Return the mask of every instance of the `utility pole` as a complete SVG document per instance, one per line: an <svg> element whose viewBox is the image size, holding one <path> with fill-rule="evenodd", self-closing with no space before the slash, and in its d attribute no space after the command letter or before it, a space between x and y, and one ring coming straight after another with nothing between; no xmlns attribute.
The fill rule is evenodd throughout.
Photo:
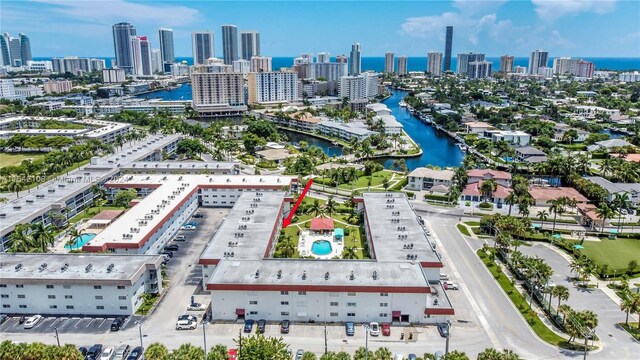
<svg viewBox="0 0 640 360"><path fill-rule="evenodd" d="M451 322L449 321L447 321L447 333L445 351L445 358L447 357L449 350L449 342L451 331Z"/></svg>
<svg viewBox="0 0 640 360"><path fill-rule="evenodd" d="M327 330L326 323L325 321L324 328L324 344L325 350L324 349L325 356L328 352L327 339Z"/></svg>
<svg viewBox="0 0 640 360"><path fill-rule="evenodd" d="M206 360L207 358L207 349L206 334L205 327L207 323L208 322L204 321L202 322L203 336L204 354L204 359Z"/></svg>
<svg viewBox="0 0 640 360"><path fill-rule="evenodd" d="M239 329L239 337L238 346L239 344L238 356L239 360L241 358L242 350L242 329Z"/></svg>
<svg viewBox="0 0 640 360"><path fill-rule="evenodd" d="M54 327L55 336L56 336L57 345L58 347L62 346L60 344L59 335L57 329L57 327Z"/></svg>
<svg viewBox="0 0 640 360"><path fill-rule="evenodd" d="M140 345L143 349L143 337L141 327L141 323L140 321L136 321L136 324L138 325L139 331Z"/></svg>

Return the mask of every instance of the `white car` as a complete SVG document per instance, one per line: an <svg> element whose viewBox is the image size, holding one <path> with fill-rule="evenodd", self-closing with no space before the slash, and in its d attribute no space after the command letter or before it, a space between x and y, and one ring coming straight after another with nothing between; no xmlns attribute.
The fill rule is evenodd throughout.
<svg viewBox="0 0 640 360"><path fill-rule="evenodd" d="M176 324L176 330L192 330L196 328L197 327L197 323L193 321L187 320L178 320Z"/></svg>
<svg viewBox="0 0 640 360"><path fill-rule="evenodd" d="M100 360L111 360L113 357L115 353L115 348L112 346L107 346L103 351L100 357Z"/></svg>
<svg viewBox="0 0 640 360"><path fill-rule="evenodd" d="M32 328L40 322L43 318L43 316L39 315L33 315L35 316L30 317L25 321L24 325L24 329L30 329Z"/></svg>
<svg viewBox="0 0 640 360"><path fill-rule="evenodd" d="M369 331L371 336L378 336L380 333L380 327L378 323L376 322L371 322L369 326Z"/></svg>
<svg viewBox="0 0 640 360"><path fill-rule="evenodd" d="M199 303L191 303L187 308L187 310L192 311L203 311L206 309L206 305Z"/></svg>
<svg viewBox="0 0 640 360"><path fill-rule="evenodd" d="M447 281L443 283L445 284L444 285L445 289L450 290L459 290L459 284L453 282Z"/></svg>

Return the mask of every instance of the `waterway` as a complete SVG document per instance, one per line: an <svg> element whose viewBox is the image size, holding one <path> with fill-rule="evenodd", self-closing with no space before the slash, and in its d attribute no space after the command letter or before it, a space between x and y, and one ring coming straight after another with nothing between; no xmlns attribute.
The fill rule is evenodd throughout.
<svg viewBox="0 0 640 360"><path fill-rule="evenodd" d="M191 86L189 83L185 83L181 86L168 90L157 91L139 95L136 96L137 98L155 100L153 99L166 100L166 101L173 100L192 100Z"/></svg>

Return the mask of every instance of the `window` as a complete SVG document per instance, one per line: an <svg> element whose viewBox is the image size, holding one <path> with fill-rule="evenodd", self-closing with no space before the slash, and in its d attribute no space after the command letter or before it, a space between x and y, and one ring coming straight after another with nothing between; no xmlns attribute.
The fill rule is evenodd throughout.
<svg viewBox="0 0 640 360"><path fill-rule="evenodd" d="M128 298L125 296L119 296L119 300L125 300Z"/></svg>
<svg viewBox="0 0 640 360"><path fill-rule="evenodd" d="M129 308L126 306L120 306L120 308L119 306L120 310L126 310Z"/></svg>
<svg viewBox="0 0 640 360"><path fill-rule="evenodd" d="M350 317L355 317L355 313L347 313L347 316Z"/></svg>
<svg viewBox="0 0 640 360"><path fill-rule="evenodd" d="M49 289L53 289L54 287L54 285L46 285L46 288Z"/></svg>
<svg viewBox="0 0 640 360"><path fill-rule="evenodd" d="M20 284L18 284L17 283L16 288L24 288L24 285Z"/></svg>
<svg viewBox="0 0 640 360"><path fill-rule="evenodd" d="M388 303L380 303L380 307L388 307Z"/></svg>
<svg viewBox="0 0 640 360"><path fill-rule="evenodd" d="M67 304L66 309L74 309L74 306L72 305L68 305Z"/></svg>
<svg viewBox="0 0 640 360"><path fill-rule="evenodd" d="M256 315L259 313L256 311L250 311L249 314L252 315Z"/></svg>
<svg viewBox="0 0 640 360"><path fill-rule="evenodd" d="M48 299L54 299L57 297L54 295L48 295Z"/></svg>
<svg viewBox="0 0 640 360"><path fill-rule="evenodd" d="M99 285L94 285L94 289L101 289L103 288Z"/></svg>
<svg viewBox="0 0 640 360"><path fill-rule="evenodd" d="M388 295L388 293L380 293L380 296L387 297Z"/></svg>
<svg viewBox="0 0 640 360"><path fill-rule="evenodd" d="M356 296L356 293L352 292L350 292L346 295L351 296Z"/></svg>
<svg viewBox="0 0 640 360"><path fill-rule="evenodd" d="M388 313L380 313L379 316L383 318L384 318L388 317Z"/></svg>
<svg viewBox="0 0 640 360"><path fill-rule="evenodd" d="M49 308L52 309L57 309L57 305L49 305Z"/></svg>
<svg viewBox="0 0 640 360"><path fill-rule="evenodd" d="M10 305L8 304L3 304L3 308L10 308Z"/></svg>
<svg viewBox="0 0 640 360"><path fill-rule="evenodd" d="M116 287L118 288L117 289L121 290L125 289L125 286L120 285Z"/></svg>
<svg viewBox="0 0 640 360"><path fill-rule="evenodd" d="M331 312L330 315L332 317L337 317L338 315L338 313L336 312Z"/></svg>
<svg viewBox="0 0 640 360"><path fill-rule="evenodd" d="M306 307L306 302L304 301L297 301L297 306L300 307Z"/></svg>
<svg viewBox="0 0 640 360"><path fill-rule="evenodd" d="M356 303L354 302L347 302L347 307L355 307L356 305Z"/></svg>
<svg viewBox="0 0 640 360"><path fill-rule="evenodd" d="M96 295L95 298L97 300L102 300L103 298L104 297L100 295Z"/></svg>
<svg viewBox="0 0 640 360"><path fill-rule="evenodd" d="M65 295L65 299L72 299L73 298L72 295Z"/></svg>
<svg viewBox="0 0 640 360"><path fill-rule="evenodd" d="M63 288L66 289L71 289L71 285L63 285Z"/></svg>
<svg viewBox="0 0 640 360"><path fill-rule="evenodd" d="M27 307L27 305L19 305L19 308L24 309L28 308Z"/></svg>
<svg viewBox="0 0 640 360"><path fill-rule="evenodd" d="M7 298L10 296L7 294L3 294L2 293L1 298Z"/></svg>
<svg viewBox="0 0 640 360"><path fill-rule="evenodd" d="M18 293L17 298L22 299L26 298L25 297L25 295L21 294L19 294Z"/></svg>
<svg viewBox="0 0 640 360"><path fill-rule="evenodd" d="M281 316L289 316L289 312L281 312Z"/></svg>
<svg viewBox="0 0 640 360"><path fill-rule="evenodd" d="M329 295L331 297L339 297L339 293L335 292L330 292Z"/></svg>
<svg viewBox="0 0 640 360"><path fill-rule="evenodd" d="M252 305L257 305L258 303L258 301L254 301L256 300L252 301L249 301L249 304Z"/></svg>
<svg viewBox="0 0 640 360"><path fill-rule="evenodd" d="M287 291L281 291L281 295L287 295L290 293Z"/></svg>
<svg viewBox="0 0 640 360"><path fill-rule="evenodd" d="M337 302L330 302L330 306L339 306L339 303Z"/></svg>
<svg viewBox="0 0 640 360"><path fill-rule="evenodd" d="M289 305L289 302L287 301L281 301L281 305Z"/></svg>
<svg viewBox="0 0 640 360"><path fill-rule="evenodd" d="M99 310L103 310L104 308L104 306L100 305L96 306L96 309Z"/></svg>
<svg viewBox="0 0 640 360"><path fill-rule="evenodd" d="M0 284L0 288L5 288L8 286L5 284Z"/></svg>
<svg viewBox="0 0 640 360"><path fill-rule="evenodd" d="M298 295L306 295L306 291L298 291Z"/></svg>

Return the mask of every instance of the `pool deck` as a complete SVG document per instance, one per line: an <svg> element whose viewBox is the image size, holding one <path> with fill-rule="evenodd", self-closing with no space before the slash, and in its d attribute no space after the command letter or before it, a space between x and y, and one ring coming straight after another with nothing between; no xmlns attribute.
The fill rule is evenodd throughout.
<svg viewBox="0 0 640 360"><path fill-rule="evenodd" d="M344 247L344 243L336 241L333 236L333 232L329 235L314 234L311 230L302 230L298 244L298 251L301 257L311 256L318 259L331 259L337 256L341 258ZM332 250L330 254L324 255L318 255L314 254L311 250L312 246L315 241L322 241L320 240L330 241Z"/></svg>

